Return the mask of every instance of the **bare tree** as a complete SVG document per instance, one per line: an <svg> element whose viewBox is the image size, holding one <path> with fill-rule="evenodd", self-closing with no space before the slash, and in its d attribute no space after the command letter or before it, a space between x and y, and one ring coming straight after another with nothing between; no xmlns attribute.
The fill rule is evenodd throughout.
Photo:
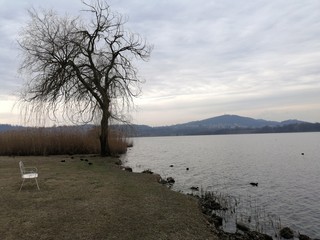
<svg viewBox="0 0 320 240"><path fill-rule="evenodd" d="M141 82L137 74L137 69L134 65L134 61L141 59L148 60L152 49L139 35L131 32L124 28L126 21L122 15L111 11L109 6L105 0L97 0L93 3L82 2L86 8L82 12L82 17L60 16L52 10L44 10L38 11L34 9L29 10L30 21L26 25L22 31L18 42L22 50L23 57L20 69L28 78L27 83L21 96L21 100L27 104L29 113L45 113L51 117L62 111L64 116L74 121L89 122L98 116L101 122L100 142L101 146L101 155L111 155L108 140L108 130L111 119L124 121L123 112L133 104L133 98L139 95Z"/></svg>

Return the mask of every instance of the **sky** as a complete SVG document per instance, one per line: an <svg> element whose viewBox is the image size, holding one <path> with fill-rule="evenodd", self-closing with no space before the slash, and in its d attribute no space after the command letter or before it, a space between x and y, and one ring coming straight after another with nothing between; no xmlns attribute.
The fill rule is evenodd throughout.
<svg viewBox="0 0 320 240"><path fill-rule="evenodd" d="M126 27L144 37L154 47L149 62L138 62L139 76L146 81L142 86L142 95L135 100L136 109L130 113L133 123L154 126L168 125L204 119L226 114L233 114L261 119L281 121L289 119L297 119L312 122L320 122L320 1L314 0L171 0L152 1L147 0L108 0L111 10L128 16ZM38 8L52 8L62 14L80 15L83 5L80 0L57 0L53 1L33 0L0 0L0 124L23 124L18 103L18 92L22 89L25 82L24 76L18 74L18 70L21 59L17 41L19 34L28 19L27 9L31 7Z"/></svg>

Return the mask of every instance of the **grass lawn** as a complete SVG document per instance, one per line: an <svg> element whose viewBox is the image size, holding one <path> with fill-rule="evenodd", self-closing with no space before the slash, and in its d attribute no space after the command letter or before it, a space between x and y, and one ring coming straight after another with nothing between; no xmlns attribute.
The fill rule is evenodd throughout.
<svg viewBox="0 0 320 240"><path fill-rule="evenodd" d="M0 239L87 239L146 239L150 240L155 239L159 240L164 239L197 239L201 240L208 239L218 239L211 232L198 208L196 200L190 197L171 191L155 181L155 175L131 173L121 170L114 163L116 159L95 157L84 157L94 164L90 165L84 161L80 161L81 156L51 156L49 157L0 157ZM38 181L41 190L38 191L34 180L26 181L20 193L21 180L18 163L21 159L27 168L33 166L38 167L39 175Z"/></svg>

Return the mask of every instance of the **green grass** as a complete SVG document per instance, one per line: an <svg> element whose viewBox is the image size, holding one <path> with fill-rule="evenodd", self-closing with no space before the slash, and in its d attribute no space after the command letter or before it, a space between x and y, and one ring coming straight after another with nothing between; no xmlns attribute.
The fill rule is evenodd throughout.
<svg viewBox="0 0 320 240"><path fill-rule="evenodd" d="M84 157L94 164L89 166L87 162L80 160L80 155L72 159L68 156L56 156L52 157L0 157L0 203L1 207L0 216L0 233L1 239L126 239L191 239L217 239L211 232L199 210L198 205L195 199L170 190L156 182L155 175L131 173L121 170L114 163L117 159L94 157ZM37 166L39 173L39 184L41 191L37 190L35 182L31 180L25 183L19 194L19 189L22 181L19 172L18 163L20 159L24 161L26 167L31 166ZM64 158L67 162L61 162Z"/></svg>

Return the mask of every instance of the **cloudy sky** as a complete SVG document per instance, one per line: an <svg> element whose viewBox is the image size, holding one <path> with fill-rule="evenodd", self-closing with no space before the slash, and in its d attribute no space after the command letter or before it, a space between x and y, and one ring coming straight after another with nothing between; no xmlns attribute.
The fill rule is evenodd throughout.
<svg viewBox="0 0 320 240"><path fill-rule="evenodd" d="M145 37L154 47L150 61L139 63L139 73L146 82L142 87L143 92L140 98L136 99L136 112L132 112L133 122L155 126L172 124L204 119L225 114L233 114L270 120L298 119L313 122L320 122L320 1L316 0L165 0L158 1L141 0L110 0L111 9L129 16L127 27ZM83 7L80 0L57 0L53 1L33 0L0 0L0 123L21 124L19 108L13 107L17 100L17 93L22 87L24 80L17 72L19 64L19 53L16 40L28 17L26 10L31 7L54 8L62 14L66 12L77 15Z"/></svg>

